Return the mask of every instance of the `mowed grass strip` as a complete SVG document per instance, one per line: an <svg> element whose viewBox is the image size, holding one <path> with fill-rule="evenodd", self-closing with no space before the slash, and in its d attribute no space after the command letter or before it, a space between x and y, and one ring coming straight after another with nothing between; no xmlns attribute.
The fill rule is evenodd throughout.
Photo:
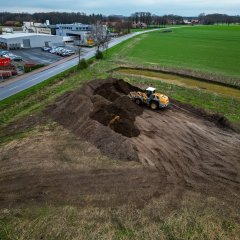
<svg viewBox="0 0 240 240"><path fill-rule="evenodd" d="M178 28L174 28L172 32L164 33L160 30L155 32L148 33L133 45L121 54L121 58L125 58L128 61L137 64L158 65L162 66L175 67L194 70L231 77L240 78L240 26L233 26L199 26ZM118 54L118 48L110 50L110 54Z"/></svg>

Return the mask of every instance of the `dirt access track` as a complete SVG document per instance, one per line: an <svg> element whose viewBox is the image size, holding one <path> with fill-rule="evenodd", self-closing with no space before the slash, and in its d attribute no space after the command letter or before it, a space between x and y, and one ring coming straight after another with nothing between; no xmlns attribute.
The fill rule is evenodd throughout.
<svg viewBox="0 0 240 240"><path fill-rule="evenodd" d="M132 91L138 90L138 88L118 79L110 79L106 80L95 80L86 84L76 91L66 94L58 99L55 104L48 107L44 112L63 126L62 135L57 137L51 132L47 145L42 138L25 140L29 142L17 147L12 145L6 147L2 153L0 183L1 203L29 201L31 199L38 201L54 201L58 200L77 203L81 205L84 201L78 196L93 195L97 193L101 195L107 194L108 198L103 201L98 200L93 204L121 204L125 202L143 201L169 193L173 193L174 199L178 200L185 191L193 191L215 196L239 203L240 197L240 134L222 117L215 115L211 115L176 102L169 109L153 111L145 107L138 106L130 100L127 94ZM64 158L66 151L69 161L87 159L89 165L96 157L95 152L101 150L101 156L107 156L109 161L124 160L120 162L141 163L136 167L118 167L103 165L96 169L92 168L85 170L84 165L71 168L67 167L59 160ZM70 141L67 136L72 132L76 139ZM82 151L82 141L89 145L86 150ZM20 163L22 167L18 171L14 169ZM8 156L8 161L4 160Z"/></svg>

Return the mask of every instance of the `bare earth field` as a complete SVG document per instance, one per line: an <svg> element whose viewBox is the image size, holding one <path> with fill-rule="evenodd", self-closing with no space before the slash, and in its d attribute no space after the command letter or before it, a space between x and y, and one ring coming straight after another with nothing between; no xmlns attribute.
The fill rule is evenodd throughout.
<svg viewBox="0 0 240 240"><path fill-rule="evenodd" d="M140 164L132 163L127 165L123 163L118 164L101 155L98 149L88 143L77 138L67 131L59 127L54 130L44 129L42 133L37 134L21 141L12 142L1 149L0 197L1 207L7 207L17 205L43 202L75 204L79 206L116 206L128 202L137 202L138 204L153 197L163 184L159 176L159 172L154 169L142 167Z"/></svg>
<svg viewBox="0 0 240 240"><path fill-rule="evenodd" d="M190 112L187 112L174 108L165 111L156 113L149 110L144 111L142 115L136 119L136 124L139 128L141 133L137 138L131 140L136 147L140 161L146 165L154 166L164 172L163 178L169 183L173 183L170 188L179 190L180 192L186 189L203 192L224 197L222 192L235 195L236 192L239 200L240 180L240 152L239 148L240 144L240 135L231 131L222 129L215 124L199 117Z"/></svg>
<svg viewBox="0 0 240 240"><path fill-rule="evenodd" d="M85 85L80 89L59 98L56 103L48 107L45 112L55 123L42 125L38 124L29 136L21 140L16 140L4 145L1 149L0 156L0 198L1 208L32 203L46 203L73 204L79 206L117 207L126 204L133 204L139 207L143 206L153 199L170 194L173 207L180 201L185 192L190 192L200 193L205 196L213 196L223 200L229 202L239 210L240 190L240 134L224 118L208 115L177 103L163 111L152 111L144 107L139 107L125 95L137 88L116 79L110 79L106 81L95 80Z"/></svg>

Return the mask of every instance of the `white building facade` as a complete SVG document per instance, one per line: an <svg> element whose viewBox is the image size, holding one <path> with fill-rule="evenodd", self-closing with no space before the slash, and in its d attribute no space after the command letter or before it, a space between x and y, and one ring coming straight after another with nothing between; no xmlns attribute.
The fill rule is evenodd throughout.
<svg viewBox="0 0 240 240"><path fill-rule="evenodd" d="M57 24L56 27L56 35L67 37L68 41L69 41L69 39L73 41L78 45L85 45L89 46L94 45L94 38L92 34L93 29L94 31L95 26L93 25L77 23L72 23L74 24ZM103 28L106 35L108 30L107 27L107 26L103 26Z"/></svg>
<svg viewBox="0 0 240 240"><path fill-rule="evenodd" d="M0 48L7 49L12 50L10 49L30 48L36 48L45 46L49 47L54 46L62 46L64 45L63 41L63 37L54 35L37 34L31 33L13 33L15 34L10 34L0 35Z"/></svg>

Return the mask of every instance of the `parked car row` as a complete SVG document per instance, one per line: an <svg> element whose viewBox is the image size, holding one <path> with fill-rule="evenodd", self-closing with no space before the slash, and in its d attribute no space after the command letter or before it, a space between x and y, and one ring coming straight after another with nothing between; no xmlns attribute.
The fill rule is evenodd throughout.
<svg viewBox="0 0 240 240"><path fill-rule="evenodd" d="M55 54L63 57L70 56L76 53L75 52L75 51L67 49L63 47L42 47L42 51L49 52L53 54Z"/></svg>
<svg viewBox="0 0 240 240"><path fill-rule="evenodd" d="M22 61L23 60L22 57L16 55L8 51L7 51L3 50L5 51L0 51L0 56L4 57L9 58L13 61Z"/></svg>

